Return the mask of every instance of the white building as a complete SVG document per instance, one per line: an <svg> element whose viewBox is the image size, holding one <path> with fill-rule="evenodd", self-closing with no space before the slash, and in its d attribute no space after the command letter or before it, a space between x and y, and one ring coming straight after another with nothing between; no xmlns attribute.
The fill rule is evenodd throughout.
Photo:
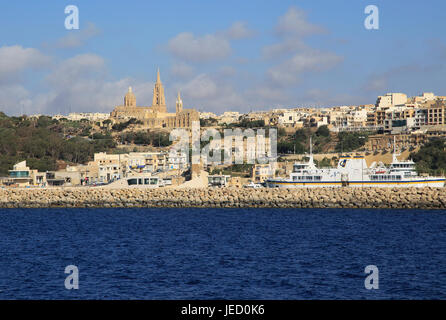
<svg viewBox="0 0 446 320"><path fill-rule="evenodd" d="M176 153L169 153L168 160L168 170L179 170L186 169L188 166L188 161L187 154L183 152L180 152Z"/></svg>
<svg viewBox="0 0 446 320"><path fill-rule="evenodd" d="M214 113L210 112L200 112L199 117L201 119L209 119L211 118L216 119L217 117L218 116Z"/></svg>
<svg viewBox="0 0 446 320"><path fill-rule="evenodd" d="M294 126L295 123L300 121L301 118L300 113L299 113L295 111L287 111L278 116L278 121L279 125L284 126Z"/></svg>
<svg viewBox="0 0 446 320"><path fill-rule="evenodd" d="M225 112L220 116L218 118L218 124L225 124L223 123L229 124L234 123L238 121L240 117L240 113L238 112Z"/></svg>
<svg viewBox="0 0 446 320"><path fill-rule="evenodd" d="M376 107L379 108L384 109L397 105L407 104L407 95L402 93L387 93L387 94L383 96L379 96L376 103Z"/></svg>

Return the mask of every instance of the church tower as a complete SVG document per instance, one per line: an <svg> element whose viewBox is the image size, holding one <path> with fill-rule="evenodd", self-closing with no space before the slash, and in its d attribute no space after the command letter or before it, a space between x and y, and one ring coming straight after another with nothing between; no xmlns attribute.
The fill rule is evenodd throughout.
<svg viewBox="0 0 446 320"><path fill-rule="evenodd" d="M136 99L134 93L132 91L132 87L129 87L128 91L124 98L124 106L127 107L136 107Z"/></svg>
<svg viewBox="0 0 446 320"><path fill-rule="evenodd" d="M178 94L176 102L176 112L177 114L181 112L183 109L183 104L182 100L180 96L180 92L178 92Z"/></svg>
<svg viewBox="0 0 446 320"><path fill-rule="evenodd" d="M158 68L157 75L157 79L153 92L153 97L152 108L157 112L167 113L166 103L165 100L164 89L160 79L160 73Z"/></svg>

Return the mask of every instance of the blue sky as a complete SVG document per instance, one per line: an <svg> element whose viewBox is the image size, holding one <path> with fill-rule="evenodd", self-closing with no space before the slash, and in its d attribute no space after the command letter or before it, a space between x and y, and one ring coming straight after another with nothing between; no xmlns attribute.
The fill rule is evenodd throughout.
<svg viewBox="0 0 446 320"><path fill-rule="evenodd" d="M121 102L128 86L134 87L138 106L151 105L152 86L156 76L156 68L160 67L169 110L174 110L176 91L181 90L185 106L213 112L262 110L279 107L344 105L374 103L377 95L389 92L403 92L413 96L425 91L446 95L445 67L446 53L445 18L446 3L442 1L364 1L360 0L314 1L232 1L191 0L187 1L32 1L3 2L0 9L0 109L8 114L59 113L96 111L109 112ZM64 9L69 3L79 7L80 30L66 30ZM380 30L365 30L365 7L371 3L379 8Z"/></svg>

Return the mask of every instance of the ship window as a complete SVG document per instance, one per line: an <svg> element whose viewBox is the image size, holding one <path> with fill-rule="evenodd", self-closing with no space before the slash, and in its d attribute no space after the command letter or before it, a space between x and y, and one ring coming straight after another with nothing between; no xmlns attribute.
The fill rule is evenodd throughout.
<svg viewBox="0 0 446 320"><path fill-rule="evenodd" d="M129 179L128 181L128 185L137 185L137 179Z"/></svg>
<svg viewBox="0 0 446 320"><path fill-rule="evenodd" d="M312 181L313 180L313 176L307 176L307 180Z"/></svg>
<svg viewBox="0 0 446 320"><path fill-rule="evenodd" d="M157 179L156 178L152 178L151 180L150 178L150 184L152 185L156 185L157 183Z"/></svg>
<svg viewBox="0 0 446 320"><path fill-rule="evenodd" d="M297 176L293 176L293 181L297 181L298 179L298 177ZM299 176L299 178L300 178L300 177Z"/></svg>
<svg viewBox="0 0 446 320"><path fill-rule="evenodd" d="M143 184L143 179L139 178L141 179L138 179L138 184L141 185Z"/></svg>
<svg viewBox="0 0 446 320"><path fill-rule="evenodd" d="M144 180L144 184L147 185L149 184L149 178L145 178Z"/></svg>
<svg viewBox="0 0 446 320"><path fill-rule="evenodd" d="M314 179L316 181L321 181L322 177L320 176L315 176Z"/></svg>

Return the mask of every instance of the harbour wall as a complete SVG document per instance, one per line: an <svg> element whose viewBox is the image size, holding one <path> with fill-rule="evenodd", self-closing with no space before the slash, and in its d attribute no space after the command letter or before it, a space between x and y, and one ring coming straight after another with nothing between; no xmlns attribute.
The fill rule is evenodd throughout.
<svg viewBox="0 0 446 320"><path fill-rule="evenodd" d="M213 188L191 189L162 188L158 189L109 189L97 187L95 188L62 188L40 189L0 189L0 208L40 208L63 207L87 207L96 208L119 207L161 207L184 208L190 207L217 208L360 208L396 208L419 209L446 209L446 188L319 188L297 189L259 189Z"/></svg>

